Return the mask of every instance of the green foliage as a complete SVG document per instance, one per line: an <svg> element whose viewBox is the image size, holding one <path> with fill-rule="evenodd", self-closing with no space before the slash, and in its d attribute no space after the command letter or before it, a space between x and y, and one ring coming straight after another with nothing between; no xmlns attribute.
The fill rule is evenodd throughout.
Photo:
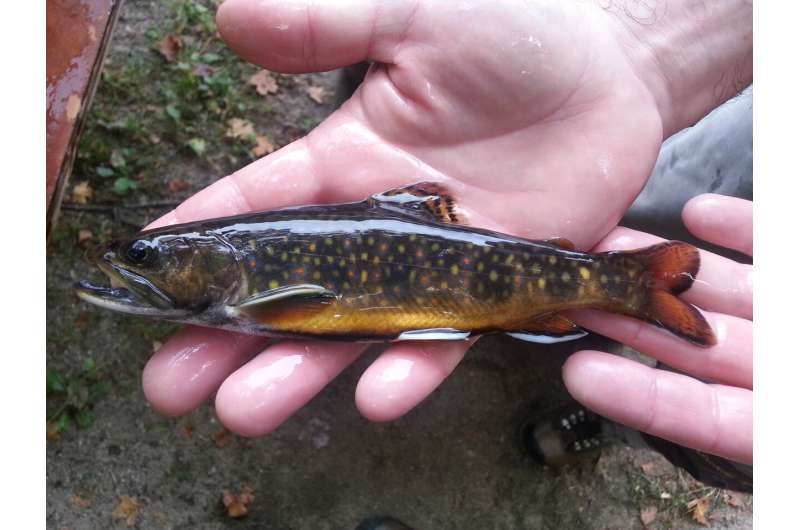
<svg viewBox="0 0 800 530"><path fill-rule="evenodd" d="M110 382L104 379L93 358L86 358L80 371L73 375L69 375L55 369L48 369L46 379L46 390L48 410L48 429L51 434L59 434L73 424L81 430L92 425L94 418L93 409L96 404L109 394L111 387Z"/></svg>

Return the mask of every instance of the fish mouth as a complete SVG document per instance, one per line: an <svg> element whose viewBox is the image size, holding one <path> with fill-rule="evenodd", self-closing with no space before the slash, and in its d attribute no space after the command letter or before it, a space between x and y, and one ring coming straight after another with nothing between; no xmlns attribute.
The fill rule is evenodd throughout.
<svg viewBox="0 0 800 530"><path fill-rule="evenodd" d="M80 299L97 306L123 313L164 318L177 318L187 316L188 310L176 309L173 299L143 276L114 263L105 258L101 258L96 263L99 269L107 275L111 281L112 286L99 286L84 280L76 283L74 287L77 295Z"/></svg>

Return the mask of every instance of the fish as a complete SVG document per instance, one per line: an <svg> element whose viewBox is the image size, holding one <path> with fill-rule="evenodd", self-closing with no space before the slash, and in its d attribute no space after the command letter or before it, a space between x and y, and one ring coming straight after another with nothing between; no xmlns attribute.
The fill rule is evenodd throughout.
<svg viewBox="0 0 800 530"><path fill-rule="evenodd" d="M588 333L563 314L568 310L590 308L632 317L658 326L696 345L709 346L716 342L714 332L700 311L677 296L690 288L700 268L700 253L693 245L673 240L637 250L594 253L580 252L566 239L531 240L463 224L453 196L441 184L425 182L383 192L354 203L299 206L149 229L102 245L92 253L91 260L112 280L110 288L81 280L74 287L79 298L96 306L128 314L273 337L359 341L462 340L490 333L503 333L528 342L551 343L577 339Z"/></svg>

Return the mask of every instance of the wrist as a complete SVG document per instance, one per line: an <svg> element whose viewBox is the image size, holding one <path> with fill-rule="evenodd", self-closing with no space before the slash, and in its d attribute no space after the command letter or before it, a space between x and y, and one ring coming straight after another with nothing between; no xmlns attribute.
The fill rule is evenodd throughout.
<svg viewBox="0 0 800 530"><path fill-rule="evenodd" d="M747 0L709 0L700 2L689 0L655 0L646 5L642 2L600 2L612 6L606 9L618 22L621 27L620 35L628 57L639 76L652 93L662 119L665 138L684 128L694 124L709 112L738 93L752 83L752 2Z"/></svg>

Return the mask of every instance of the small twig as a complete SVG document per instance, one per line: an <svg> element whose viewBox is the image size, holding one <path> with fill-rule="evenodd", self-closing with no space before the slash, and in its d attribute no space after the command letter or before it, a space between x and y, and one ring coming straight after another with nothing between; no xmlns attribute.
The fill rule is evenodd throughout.
<svg viewBox="0 0 800 530"><path fill-rule="evenodd" d="M105 204L99 204L95 205L71 203L62 203L61 208L65 210L74 211L99 212L112 212L116 209L126 209L130 210L164 208L173 208L182 203L179 201L165 201L161 202L156 202L136 204L121 204L117 205Z"/></svg>

